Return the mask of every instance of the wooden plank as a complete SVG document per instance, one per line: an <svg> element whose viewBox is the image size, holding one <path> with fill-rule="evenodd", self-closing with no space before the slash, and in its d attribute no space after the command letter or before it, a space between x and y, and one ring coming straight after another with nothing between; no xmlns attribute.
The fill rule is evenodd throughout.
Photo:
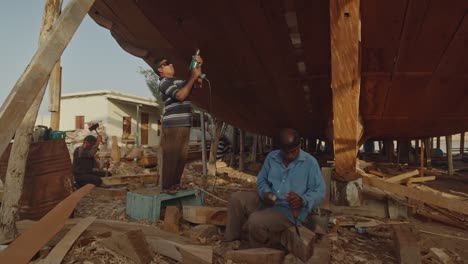
<svg viewBox="0 0 468 264"><path fill-rule="evenodd" d="M62 83L62 69L60 59L59 59L52 72L49 81L49 111L51 114L50 127L54 130L60 130L60 107Z"/></svg>
<svg viewBox="0 0 468 264"><path fill-rule="evenodd" d="M157 181L158 175L156 174L136 174L134 175L123 175L107 177L100 178L102 179L102 183L107 186L118 185L133 183L142 183L140 184L149 183L153 183Z"/></svg>
<svg viewBox="0 0 468 264"><path fill-rule="evenodd" d="M150 264L154 257L153 251L148 243L142 230L133 230L122 234L118 235L99 241L98 243L110 249L116 253L124 256L132 260L138 264Z"/></svg>
<svg viewBox="0 0 468 264"><path fill-rule="evenodd" d="M173 233L178 233L180 230L179 221L180 223L181 214L180 209L176 206L167 206L165 212L164 224L163 229L166 231Z"/></svg>
<svg viewBox="0 0 468 264"><path fill-rule="evenodd" d="M383 173L379 171L374 170L370 170L369 173L380 177L385 179L386 178L390 177L392 176Z"/></svg>
<svg viewBox="0 0 468 264"><path fill-rule="evenodd" d="M285 256L285 251L269 248L251 248L253 249L237 250L229 251L226 253L225 260L227 261L231 261L235 263L256 264L260 263L277 264L282 264Z"/></svg>
<svg viewBox="0 0 468 264"><path fill-rule="evenodd" d="M56 206L39 221L34 224L9 245L9 247L0 253L0 263L28 263L31 259L42 247L49 240L57 233L61 230L64 225L78 203L95 185L88 184L70 195Z"/></svg>
<svg viewBox="0 0 468 264"><path fill-rule="evenodd" d="M335 164L335 178L342 181L351 181L360 177L356 172L356 156L358 152L358 142L361 136L359 129L359 106L360 84L361 83L359 54L360 42L360 0L351 0L349 1L330 1L330 29L331 51L331 82L333 98L333 121Z"/></svg>
<svg viewBox="0 0 468 264"><path fill-rule="evenodd" d="M57 61L60 57L83 19L94 2L94 0L71 0L63 12L54 25L43 45L40 45L28 66L21 76L8 96L5 100L0 109L0 122L2 125L0 132L0 153L3 153L19 125L29 109L24 105L31 105L47 81L51 72Z"/></svg>
<svg viewBox="0 0 468 264"><path fill-rule="evenodd" d="M112 150L111 155L112 161L116 162L120 162L121 158L121 153L120 148L118 144L117 136L112 136Z"/></svg>
<svg viewBox="0 0 468 264"><path fill-rule="evenodd" d="M87 217L73 227L63 238L52 250L47 256L46 258L39 262L39 264L60 264L67 253L73 245L75 241L88 227L88 226L92 224L97 217Z"/></svg>
<svg viewBox="0 0 468 264"><path fill-rule="evenodd" d="M227 221L227 208L223 207L219 207L197 206L183 206L183 219L189 222L196 224L209 224L225 226Z"/></svg>
<svg viewBox="0 0 468 264"><path fill-rule="evenodd" d="M402 225L393 225L394 237L395 250L396 250L399 261L400 264L416 264L421 263L420 249L416 237L415 231L410 225L404 224Z"/></svg>
<svg viewBox="0 0 468 264"><path fill-rule="evenodd" d="M437 257L437 258L441 263L446 264L452 264L456 263L451 259L451 257L446 254L444 249L438 248L430 248L429 250L431 254L432 254Z"/></svg>
<svg viewBox="0 0 468 264"><path fill-rule="evenodd" d="M468 215L468 203L454 199L444 197L430 193L424 191L418 190L397 184L388 182L377 178L363 177L364 184L386 191L390 192L429 204L454 211L460 213Z"/></svg>
<svg viewBox="0 0 468 264"><path fill-rule="evenodd" d="M424 177L416 177L408 179L407 184L409 185L413 183L417 183L429 181L433 181L436 180L436 176L426 176Z"/></svg>
<svg viewBox="0 0 468 264"><path fill-rule="evenodd" d="M162 255L170 258L179 262L186 263L203 263L203 264L212 262L212 257L213 251L211 246L189 245L185 245L171 240L158 238L152 238L148 240L153 249L158 253Z"/></svg>
<svg viewBox="0 0 468 264"><path fill-rule="evenodd" d="M418 170L414 170L414 171L407 172L396 176L394 176L385 180L385 181L393 183L400 183L410 178L419 174L419 172Z"/></svg>

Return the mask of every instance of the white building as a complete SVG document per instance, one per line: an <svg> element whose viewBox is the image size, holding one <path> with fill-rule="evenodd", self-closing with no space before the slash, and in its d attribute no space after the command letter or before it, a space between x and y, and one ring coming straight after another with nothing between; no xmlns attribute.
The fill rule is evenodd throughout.
<svg viewBox="0 0 468 264"><path fill-rule="evenodd" d="M61 99L60 130L64 131L71 130L88 128L88 122L95 121L101 123L111 143L110 136L117 136L119 144L122 142L122 137L126 137L135 138L136 142L142 145L158 145L159 143L161 111L155 100L148 98L125 94L107 90L100 90L96 91L82 92L62 95Z"/></svg>
<svg viewBox="0 0 468 264"><path fill-rule="evenodd" d="M160 123L162 115L162 110L154 99L137 96L106 90L93 91L65 94L61 98L60 121L60 131L67 131L81 129L88 129L88 123L93 121L98 122L103 126L106 134L109 138L108 142L111 144L111 136L117 136L119 143L122 143L122 136L126 137L135 138L137 144L153 146L159 144L161 129ZM190 135L190 140L192 144L201 142L200 113L198 110L194 110L193 124ZM50 116L39 116L36 125L42 125L49 126L50 122ZM206 132L206 139L210 140L210 135Z"/></svg>

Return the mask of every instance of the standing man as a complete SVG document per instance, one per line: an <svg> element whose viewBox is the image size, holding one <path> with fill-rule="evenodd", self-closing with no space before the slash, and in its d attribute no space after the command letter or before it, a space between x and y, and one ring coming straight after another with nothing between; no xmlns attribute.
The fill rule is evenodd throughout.
<svg viewBox="0 0 468 264"><path fill-rule="evenodd" d="M200 67L192 71L188 80L180 80L175 78L175 70L173 64L166 58L161 58L156 61L157 73L160 78L159 90L165 104L165 108L162 121L162 132L159 153L159 170L162 181L161 185L162 189L168 189L180 183L180 180L185 166L188 148L188 144L190 135L190 129L192 122L192 108L189 96L193 88L196 83L201 86L201 79L198 79L202 72L201 67L203 61L201 57L197 56L196 60L200 63Z"/></svg>
<svg viewBox="0 0 468 264"><path fill-rule="evenodd" d="M281 247L280 243L281 233L294 224L292 209L298 210L298 224L304 222L309 212L319 206L325 195L325 184L318 164L315 158L300 149L300 139L298 133L292 129L285 129L280 132L279 139L280 150L276 150L269 153L258 176L257 183L257 192L238 192L231 195L228 205L228 217L225 236L225 241L231 241L240 240L244 223L248 229L249 240L252 247Z"/></svg>

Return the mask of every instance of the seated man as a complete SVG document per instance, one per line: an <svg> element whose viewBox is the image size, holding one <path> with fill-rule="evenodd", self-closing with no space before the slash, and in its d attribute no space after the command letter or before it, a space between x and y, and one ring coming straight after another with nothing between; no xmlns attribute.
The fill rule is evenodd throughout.
<svg viewBox="0 0 468 264"><path fill-rule="evenodd" d="M228 205L228 217L225 236L225 241L241 240L242 227L247 224L250 243L252 247L281 247L280 243L281 233L294 224L293 209L298 211L297 223L300 224L304 221L311 210L319 206L325 195L325 184L318 164L314 157L300 149L300 139L298 133L291 129L285 129L280 132L279 138L280 150L276 150L269 153L258 176L257 183L258 193L250 192L238 192L231 195Z"/></svg>
<svg viewBox="0 0 468 264"><path fill-rule="evenodd" d="M91 135L89 135L84 138L83 145L75 149L73 156L73 165L72 170L76 183L77 187L79 188L89 183L99 187L102 183L101 177L105 176L105 172L97 170L98 168L97 163L95 159L96 154L99 149L98 147L102 140L101 136L96 137ZM109 172L109 176L111 175Z"/></svg>

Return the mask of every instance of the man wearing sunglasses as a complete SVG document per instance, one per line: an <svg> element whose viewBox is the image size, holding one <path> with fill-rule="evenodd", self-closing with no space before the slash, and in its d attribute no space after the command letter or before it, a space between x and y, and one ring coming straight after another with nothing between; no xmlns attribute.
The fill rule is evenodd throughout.
<svg viewBox="0 0 468 264"><path fill-rule="evenodd" d="M240 240L243 228L246 227L248 231L248 238L252 247L281 247L280 240L282 232L293 225L297 220L298 224L302 224L310 211L319 206L325 195L325 184L318 164L315 158L300 149L300 137L294 129L282 129L278 138L280 149L269 153L257 178L257 192L238 192L231 195L228 205L228 217L225 236L225 242ZM297 210L298 215L296 220L293 215L293 210Z"/></svg>
<svg viewBox="0 0 468 264"><path fill-rule="evenodd" d="M201 86L201 80L198 79L202 72L201 67L203 61L201 57L197 56L196 60L200 63L200 67L192 71L188 80L175 79L175 70L173 64L166 58L161 58L156 61L157 74L160 77L159 90L165 105L165 108L162 121L162 131L159 152L158 163L162 189L170 189L179 184L185 165L187 155L190 132L190 128L192 123L192 108L189 96L194 86L197 85Z"/></svg>

